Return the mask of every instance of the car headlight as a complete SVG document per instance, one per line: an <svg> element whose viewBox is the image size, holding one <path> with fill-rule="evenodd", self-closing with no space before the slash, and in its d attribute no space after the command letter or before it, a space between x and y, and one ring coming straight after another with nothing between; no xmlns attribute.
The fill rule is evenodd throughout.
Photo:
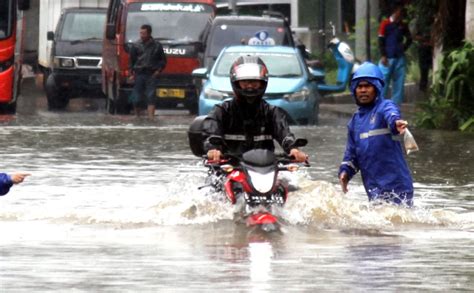
<svg viewBox="0 0 474 293"><path fill-rule="evenodd" d="M55 57L54 60L54 65L55 67L66 68L70 68L74 67L74 60L75 59L71 58Z"/></svg>
<svg viewBox="0 0 474 293"><path fill-rule="evenodd" d="M309 99L310 91L306 88L302 90L294 93L288 94L286 94L282 97L286 100L290 102L303 101L305 101Z"/></svg>
<svg viewBox="0 0 474 293"><path fill-rule="evenodd" d="M204 92L207 99L218 100L223 100L229 98L229 95L226 93L215 90L210 88L206 88Z"/></svg>

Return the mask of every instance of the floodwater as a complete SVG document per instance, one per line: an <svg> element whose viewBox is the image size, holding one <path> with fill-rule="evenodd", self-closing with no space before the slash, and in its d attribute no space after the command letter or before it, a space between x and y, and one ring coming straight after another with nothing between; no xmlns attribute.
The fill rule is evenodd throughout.
<svg viewBox="0 0 474 293"><path fill-rule="evenodd" d="M1 116L0 145L3 172L26 171L33 173L20 185L14 186L8 195L0 198L0 292L218 292L222 291L245 292L388 291L393 292L434 291L471 291L474 283L474 159L474 134L411 129L421 150L407 157L416 183L415 208L408 209L385 205L369 206L359 175L349 184L349 194L342 194L337 183L336 173L344 149L347 119L323 113L320 127L292 127L296 134L309 140L306 152L310 155L311 167L291 175L290 180L300 188L292 193L282 212L285 223L283 234L262 234L232 223L232 205L217 196L196 188L203 183L206 173L200 161L189 150L186 131L192 118L183 112L159 112L156 123L129 116L106 116L102 101L73 100L67 112L47 112L43 94L32 86L25 91L16 116Z"/></svg>

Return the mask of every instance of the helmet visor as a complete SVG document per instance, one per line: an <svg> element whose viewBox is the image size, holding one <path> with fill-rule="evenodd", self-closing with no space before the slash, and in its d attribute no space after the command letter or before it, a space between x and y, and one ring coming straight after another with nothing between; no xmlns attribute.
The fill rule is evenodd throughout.
<svg viewBox="0 0 474 293"><path fill-rule="evenodd" d="M243 64L239 65L235 68L234 73L233 80L237 81L244 80L265 80L266 73L265 72L265 68L259 64L250 64L246 63L248 64Z"/></svg>

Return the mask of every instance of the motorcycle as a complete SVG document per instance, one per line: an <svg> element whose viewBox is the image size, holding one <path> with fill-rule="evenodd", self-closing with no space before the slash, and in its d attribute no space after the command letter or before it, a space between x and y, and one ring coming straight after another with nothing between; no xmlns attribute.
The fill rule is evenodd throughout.
<svg viewBox="0 0 474 293"><path fill-rule="evenodd" d="M351 75L357 67L359 63L355 58L355 56L348 44L336 37L336 33L335 26L330 22L332 38L329 42L328 47L337 63L337 77L336 84L326 84L325 79L325 71L321 62L317 60L308 61L308 65L312 73L320 82L318 85L318 89L322 95L331 93L342 92L345 90L349 82ZM324 33L322 30L320 33Z"/></svg>
<svg viewBox="0 0 474 293"><path fill-rule="evenodd" d="M288 171L293 172L299 169L300 165L309 166L308 162L297 164L286 154L275 154L274 152L264 149L255 149L246 152L240 156L227 153L221 161L211 161L204 155L204 166L208 168L208 175L205 185L199 188L210 187L214 192L223 193L227 199L234 205L234 219L237 223L242 222L247 226L253 228L258 228L266 232L280 231L281 225L277 215L277 210L283 206L287 199L288 195L288 184L278 176L280 172ZM222 139L217 137L210 137L211 143L217 145L224 143ZM297 139L294 146L303 146L307 144L307 139Z"/></svg>

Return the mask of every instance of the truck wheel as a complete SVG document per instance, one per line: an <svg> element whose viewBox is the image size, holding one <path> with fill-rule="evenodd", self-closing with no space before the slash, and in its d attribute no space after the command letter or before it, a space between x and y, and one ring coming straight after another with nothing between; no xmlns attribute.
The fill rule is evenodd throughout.
<svg viewBox="0 0 474 293"><path fill-rule="evenodd" d="M16 113L16 100L15 102L9 103L1 103L0 106L0 114L8 115L12 115Z"/></svg>
<svg viewBox="0 0 474 293"><path fill-rule="evenodd" d="M63 91L60 90L56 85L55 79L53 74L49 74L46 82L46 86L45 88L48 104L48 110L61 110L65 109L68 104L69 100L68 94Z"/></svg>
<svg viewBox="0 0 474 293"><path fill-rule="evenodd" d="M188 109L190 114L193 115L197 115L198 113L198 103L192 103L189 107Z"/></svg>
<svg viewBox="0 0 474 293"><path fill-rule="evenodd" d="M126 92L120 90L119 86L115 83L114 84L114 98L113 102L115 107L115 113L125 115L130 114L131 108L131 106L128 101L128 97L126 93Z"/></svg>
<svg viewBox="0 0 474 293"><path fill-rule="evenodd" d="M195 95L191 100L187 106L188 109L190 114L193 115L197 115L198 113L199 95L199 93L196 89L195 94Z"/></svg>
<svg viewBox="0 0 474 293"><path fill-rule="evenodd" d="M69 102L69 97L65 94L59 95L61 94L57 94L53 96L51 96L47 95L48 106L48 110L64 110L67 106Z"/></svg>

